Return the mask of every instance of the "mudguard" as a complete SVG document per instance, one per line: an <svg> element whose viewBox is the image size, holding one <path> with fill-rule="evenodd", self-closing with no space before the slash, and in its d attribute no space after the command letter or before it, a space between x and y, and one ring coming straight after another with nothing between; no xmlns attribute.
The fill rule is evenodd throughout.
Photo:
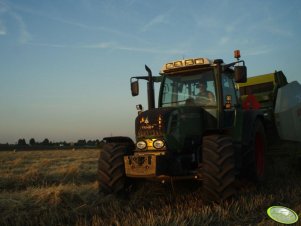
<svg viewBox="0 0 301 226"><path fill-rule="evenodd" d="M104 137L102 141L102 142L106 144L111 143L116 143L124 145L128 147L130 149L128 150L133 150L135 148L135 144L131 138L122 136L115 136L111 137Z"/></svg>

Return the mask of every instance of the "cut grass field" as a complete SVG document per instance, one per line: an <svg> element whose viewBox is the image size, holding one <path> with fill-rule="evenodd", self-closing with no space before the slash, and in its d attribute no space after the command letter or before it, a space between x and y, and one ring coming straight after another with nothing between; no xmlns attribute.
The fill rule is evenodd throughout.
<svg viewBox="0 0 301 226"><path fill-rule="evenodd" d="M136 225L238 225L279 225L268 217L266 213L267 208L274 205L284 205L294 210L301 216L301 174L286 156L274 157L269 169L269 178L259 187L242 180L238 183L240 190L238 195L235 199L219 204L205 205L201 199L200 186L197 182L185 181L163 184L155 182L139 182L127 197L104 196L98 193L98 187L96 175L99 150L57 150L53 151L38 151L0 152L0 225L12 225L16 226L35 225L127 225L131 226Z"/></svg>

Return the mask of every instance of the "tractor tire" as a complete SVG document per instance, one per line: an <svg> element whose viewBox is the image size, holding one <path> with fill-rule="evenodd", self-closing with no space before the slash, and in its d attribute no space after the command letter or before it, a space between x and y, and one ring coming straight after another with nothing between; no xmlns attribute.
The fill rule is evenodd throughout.
<svg viewBox="0 0 301 226"><path fill-rule="evenodd" d="M219 202L227 199L235 195L236 191L234 184L235 182L235 162L234 149L231 138L227 136L221 135L211 135L203 137L202 154L202 172L204 180L203 181L202 192L204 201L209 202Z"/></svg>
<svg viewBox="0 0 301 226"><path fill-rule="evenodd" d="M265 156L267 151L267 141L265 131L262 123L260 120L256 120L253 128L251 136L251 140L249 148L251 153L251 159L250 157L251 162L250 166L251 174L251 179L255 181L260 183L264 181L265 180L266 172L266 160Z"/></svg>
<svg viewBox="0 0 301 226"><path fill-rule="evenodd" d="M126 146L115 143L109 143L104 146L100 153L98 164L98 172L99 192L106 194L117 194L122 192L125 188L126 178L124 166L124 156L126 152L127 148Z"/></svg>
<svg viewBox="0 0 301 226"><path fill-rule="evenodd" d="M256 120L252 129L251 136L249 144L247 148L247 152L244 158L244 162L245 170L248 178L257 183L260 183L264 181L266 177L266 163L267 141L264 127L261 121L260 120Z"/></svg>

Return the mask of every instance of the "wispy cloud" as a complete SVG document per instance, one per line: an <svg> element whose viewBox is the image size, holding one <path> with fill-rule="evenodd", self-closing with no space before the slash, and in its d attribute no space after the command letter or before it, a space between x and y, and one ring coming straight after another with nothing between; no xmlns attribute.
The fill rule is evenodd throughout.
<svg viewBox="0 0 301 226"><path fill-rule="evenodd" d="M16 21L19 27L20 34L19 39L20 43L24 44L31 40L31 36L27 29L27 27L22 17L16 13L12 12L11 13L11 14Z"/></svg>
<svg viewBox="0 0 301 226"><path fill-rule="evenodd" d="M81 45L78 47L83 48L98 49L107 49L114 48L115 44L111 42L101 42L99 43L87 45Z"/></svg>
<svg viewBox="0 0 301 226"><path fill-rule="evenodd" d="M0 15L4 14L8 9L7 4L4 2L0 0ZM7 30L5 25L4 24L2 20L0 20L0 35L5 35L7 34Z"/></svg>
<svg viewBox="0 0 301 226"><path fill-rule="evenodd" d="M130 38L130 39L138 41L142 43L148 44L144 39L137 37L137 36L130 33L123 32L119 30L110 28L103 26L98 26L88 25L84 23L79 22L68 19L66 19L56 16L54 16L46 12L44 12L33 10L27 7L21 6L14 4L12 7L18 11L41 17L54 21L71 26L80 28L85 30L96 31L101 31L118 36L122 38ZM91 3L86 3L89 4Z"/></svg>
<svg viewBox="0 0 301 226"><path fill-rule="evenodd" d="M229 44L230 38L229 36L224 36L220 38L219 43L221 45L226 45L228 42Z"/></svg>
<svg viewBox="0 0 301 226"><path fill-rule="evenodd" d="M273 50L267 46L258 46L255 50L254 48L252 49L246 50L244 55L249 56L253 56L264 55L269 53Z"/></svg>
<svg viewBox="0 0 301 226"><path fill-rule="evenodd" d="M135 47L121 46L117 46L115 49L128 51L135 52L153 53L156 54L169 54L167 55L174 54L181 54L185 53L184 51L175 49L164 49L166 50L159 48L161 49L153 48L143 48Z"/></svg>
<svg viewBox="0 0 301 226"><path fill-rule="evenodd" d="M0 0L0 13L3 13L9 10L7 9L9 8L6 2L2 0Z"/></svg>
<svg viewBox="0 0 301 226"><path fill-rule="evenodd" d="M27 45L36 46L44 47L59 48L74 48L74 46L61 44L44 43L30 42L28 42Z"/></svg>
<svg viewBox="0 0 301 226"><path fill-rule="evenodd" d="M161 14L160 14L155 17L143 26L141 30L144 32L149 30L152 27L156 25L163 24L168 24L168 18L169 12Z"/></svg>
<svg viewBox="0 0 301 226"><path fill-rule="evenodd" d="M23 44L24 44L31 40L31 36L27 29L26 23L20 15L10 7L9 3L3 0L0 0L0 14L6 14L11 16L15 21L19 29L19 42ZM7 33L7 29L5 25L4 25L2 21L0 21L0 35L6 35Z"/></svg>
<svg viewBox="0 0 301 226"><path fill-rule="evenodd" d="M0 21L0 35L6 35L7 34L6 29L6 28L3 23L4 22Z"/></svg>
<svg viewBox="0 0 301 226"><path fill-rule="evenodd" d="M45 47L56 48L66 48L83 49L116 49L116 47L114 43L108 42L102 42L94 44L83 44L73 45L63 44L47 43L29 42L28 45L35 46Z"/></svg>
<svg viewBox="0 0 301 226"><path fill-rule="evenodd" d="M292 37L293 35L293 34L290 30L283 28L278 27L275 25L271 26L266 27L267 30L272 33L272 34L281 36L286 37Z"/></svg>
<svg viewBox="0 0 301 226"><path fill-rule="evenodd" d="M170 49L165 49L152 47L146 48L137 47L121 45L117 43L111 43L103 42L105 43L101 43L94 45L88 45L82 46L80 47L86 48L105 49L122 50L120 51L138 52L149 53L160 54L182 54L183 52L182 50Z"/></svg>
<svg viewBox="0 0 301 226"><path fill-rule="evenodd" d="M43 43L29 42L28 45L55 48L67 48L88 49L97 49L102 50L106 49L111 50L116 50L134 52L152 53L157 54L183 54L186 52L185 51L178 49L167 49L148 47L150 48L144 48L129 46L123 45L113 42L101 42L93 44L85 44L71 45L61 44Z"/></svg>
<svg viewBox="0 0 301 226"><path fill-rule="evenodd" d="M142 43L148 44L148 42L144 41L146 40L138 37L138 36L128 33L123 32L119 30L113 29L107 27L101 26L93 26L81 23L68 20L59 18L55 18L49 17L49 19L55 20L62 23L77 27L87 30L98 31L102 31L108 33L113 34L122 38L130 38L130 39L138 41Z"/></svg>

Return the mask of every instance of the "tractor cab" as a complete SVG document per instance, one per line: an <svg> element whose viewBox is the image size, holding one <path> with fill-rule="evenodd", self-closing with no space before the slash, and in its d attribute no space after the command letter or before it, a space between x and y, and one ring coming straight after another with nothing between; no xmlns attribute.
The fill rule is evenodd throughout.
<svg viewBox="0 0 301 226"><path fill-rule="evenodd" d="M141 107L138 107L139 113L136 119L136 133L137 151L143 150L148 151L159 150L152 142L159 139L164 144L164 148L168 147L173 152L183 153L185 148L185 152L191 152L195 148L193 144L200 145L200 137L206 134L218 130L230 128L234 127L236 110L239 104L238 90L235 87L235 82L245 82L246 78L246 68L243 61L239 60L240 55L237 55L237 62L225 65L222 59L210 60L206 58L198 58L186 59L170 62L163 65L159 76L152 76L151 70L146 66L149 76L131 77L131 83L132 95L135 96L139 94L139 85L138 80L143 79L148 81L148 101L149 109L143 112ZM153 82L161 82L158 104L158 108L155 108L154 91ZM235 65L243 62L242 66Z"/></svg>
<svg viewBox="0 0 301 226"><path fill-rule="evenodd" d="M200 72L188 73L184 75L183 74L173 75L165 75L162 83L158 107L174 107L189 106L212 107L217 107L216 94L216 85L215 78L213 70L210 69L205 71Z"/></svg>

